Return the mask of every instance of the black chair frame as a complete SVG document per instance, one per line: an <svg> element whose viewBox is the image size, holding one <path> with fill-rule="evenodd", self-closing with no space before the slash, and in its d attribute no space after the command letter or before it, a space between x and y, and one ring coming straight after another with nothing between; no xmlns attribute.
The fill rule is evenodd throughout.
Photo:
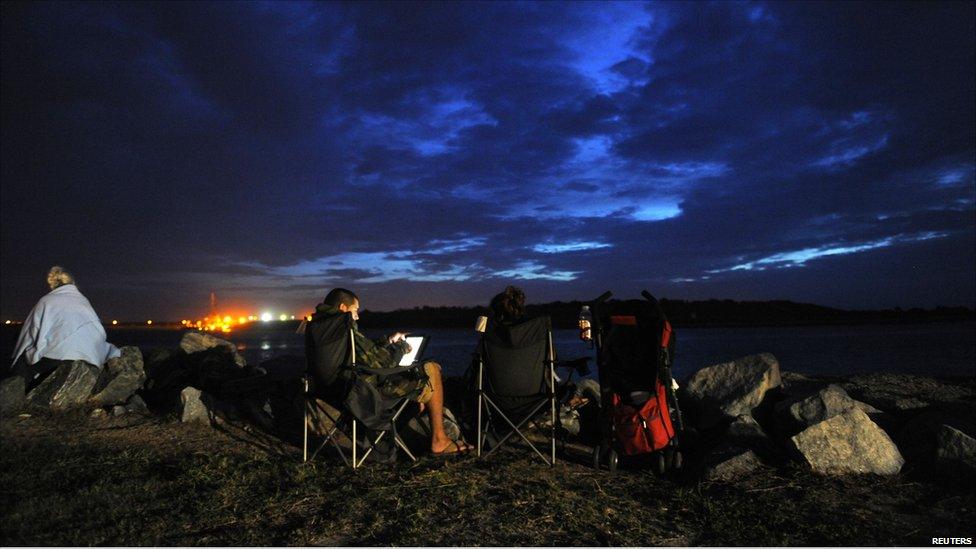
<svg viewBox="0 0 976 549"><path fill-rule="evenodd" d="M355 469L362 466L377 444L387 435L387 431L380 431L371 438L367 436L364 443L360 443L360 423L350 411L340 402L328 402L339 411L338 415L333 415L320 404L316 395L312 394L310 377L307 372L303 379L304 414L303 439L303 464L313 459L327 444L331 443L345 464ZM315 408L332 422L332 427L309 457L309 436L310 414ZM384 377L413 370L416 366L399 367L378 369L358 366L356 362L355 332L350 328L349 337L351 365L347 368L361 374L366 374ZM394 425L410 402L410 395L400 399L395 406L396 411L391 419ZM396 445L415 463L417 459L394 429L392 434ZM350 449L348 454L337 441L340 433L350 440Z"/></svg>
<svg viewBox="0 0 976 549"><path fill-rule="evenodd" d="M557 417L555 383L556 385L555 358L551 327L547 332L545 365L548 382L544 398L517 422L513 422L485 389L485 361L489 359L487 345L483 335L479 343L477 357L478 366L477 389L477 439L476 456L487 457L493 453L516 433L528 445L543 462L550 466L556 465L556 437ZM534 418L548 403L549 407L550 422L549 433L549 447L548 457L522 432L522 428ZM487 452L483 452L484 443L489 430L494 431L493 415L500 417L511 429L490 448ZM489 428L485 429L485 422Z"/></svg>

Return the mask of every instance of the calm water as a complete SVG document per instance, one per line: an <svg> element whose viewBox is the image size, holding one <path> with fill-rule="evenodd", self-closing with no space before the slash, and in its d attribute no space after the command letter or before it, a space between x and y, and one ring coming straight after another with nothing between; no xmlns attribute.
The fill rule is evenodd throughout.
<svg viewBox="0 0 976 549"><path fill-rule="evenodd" d="M778 358L783 370L803 373L840 375L881 371L943 376L976 376L976 323L954 323L950 324L729 328L686 328L677 330L677 349L674 372L679 381L702 367L759 352L771 352ZM303 337L289 330L228 333L221 336L234 342L250 365L282 355L304 355ZM425 355L440 362L448 375L460 375L469 363L477 338L473 331L462 329L424 329L414 331L432 336ZM145 349L178 345L183 332L160 329L109 329L109 340L117 345L136 345ZM595 355L587 345L579 341L575 330L556 330L554 341L560 359ZM9 357L13 343L10 330L4 329L3 353ZM366 330L367 335L375 337L383 334Z"/></svg>

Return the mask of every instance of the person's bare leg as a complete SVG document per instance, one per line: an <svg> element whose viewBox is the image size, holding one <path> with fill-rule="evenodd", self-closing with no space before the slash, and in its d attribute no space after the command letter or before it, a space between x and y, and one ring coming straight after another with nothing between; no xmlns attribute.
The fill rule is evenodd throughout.
<svg viewBox="0 0 976 549"><path fill-rule="evenodd" d="M446 434L443 421L443 413L444 391L440 367L434 362L427 370L433 394L427 404L427 409L431 427L431 453L449 452L453 450L451 447L454 442ZM466 450L466 445L458 440L458 450Z"/></svg>

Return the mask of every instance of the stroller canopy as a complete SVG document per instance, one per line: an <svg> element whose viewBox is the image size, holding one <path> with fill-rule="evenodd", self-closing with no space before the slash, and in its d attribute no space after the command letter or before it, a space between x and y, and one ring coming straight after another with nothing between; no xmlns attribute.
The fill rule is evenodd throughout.
<svg viewBox="0 0 976 549"><path fill-rule="evenodd" d="M659 376L662 339L662 334L665 328L665 321L650 302L639 300L618 302L606 312L602 321L606 329L604 356L599 367L604 370L613 391L621 394L652 389ZM673 346L674 338L668 338L667 345Z"/></svg>

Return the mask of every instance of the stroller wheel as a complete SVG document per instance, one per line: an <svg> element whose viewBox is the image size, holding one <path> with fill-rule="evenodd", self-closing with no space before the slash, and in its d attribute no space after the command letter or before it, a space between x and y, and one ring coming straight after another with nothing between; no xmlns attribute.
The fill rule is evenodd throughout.
<svg viewBox="0 0 976 549"><path fill-rule="evenodd" d="M618 467L619 459L617 451L611 448L608 454L608 468L611 473L615 473Z"/></svg>
<svg viewBox="0 0 976 549"><path fill-rule="evenodd" d="M667 463L663 452L658 452L655 456L655 466L656 470L659 475L663 475L666 471L667 467Z"/></svg>
<svg viewBox="0 0 976 549"><path fill-rule="evenodd" d="M592 458L592 462L594 469L600 470L600 465L602 449L600 445L593 447Z"/></svg>

